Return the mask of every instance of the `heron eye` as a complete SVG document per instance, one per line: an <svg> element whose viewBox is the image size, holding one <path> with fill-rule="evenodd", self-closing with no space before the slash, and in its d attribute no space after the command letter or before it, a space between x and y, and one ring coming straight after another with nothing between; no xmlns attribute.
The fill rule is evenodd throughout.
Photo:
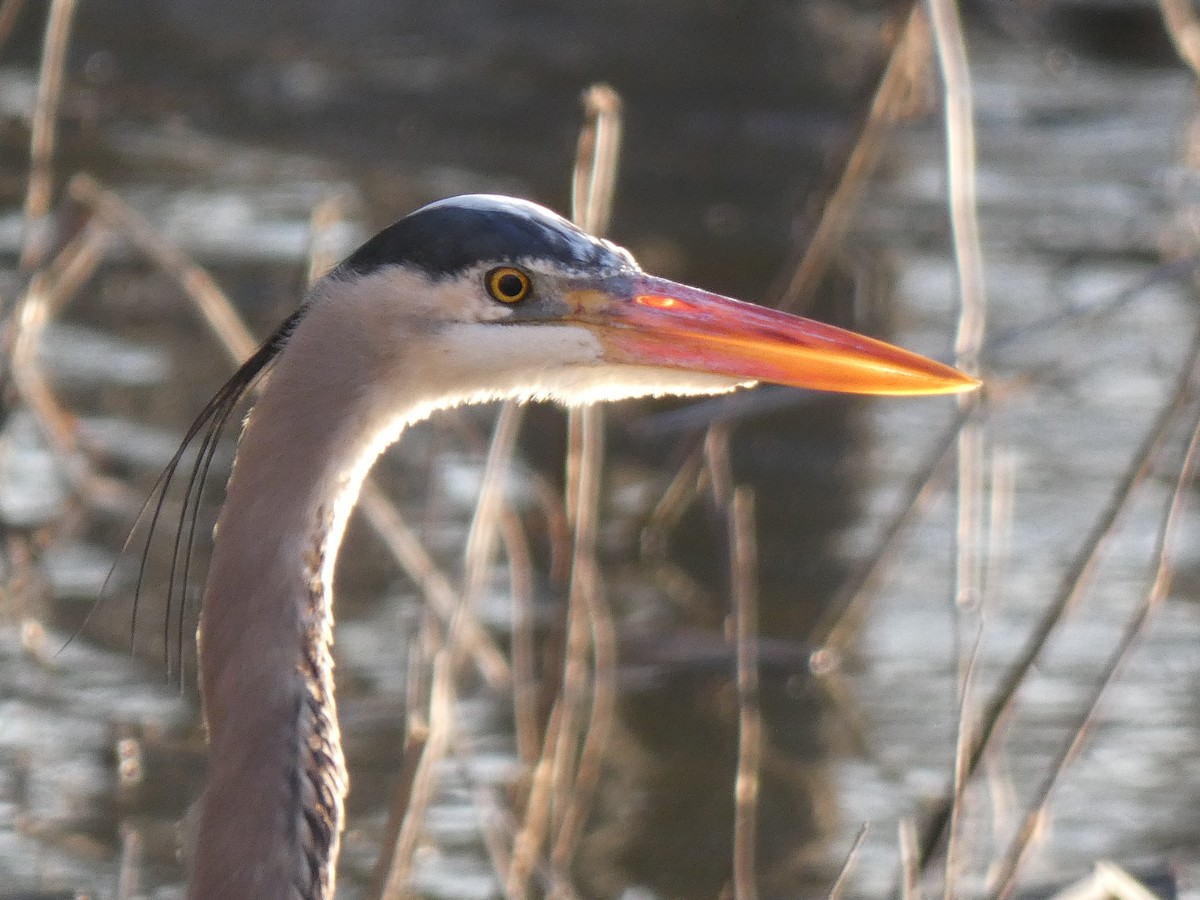
<svg viewBox="0 0 1200 900"><path fill-rule="evenodd" d="M519 302L529 294L531 287L531 282L528 274L521 270L513 267L499 267L488 272L486 276L486 285L489 292L496 300L509 304Z"/></svg>

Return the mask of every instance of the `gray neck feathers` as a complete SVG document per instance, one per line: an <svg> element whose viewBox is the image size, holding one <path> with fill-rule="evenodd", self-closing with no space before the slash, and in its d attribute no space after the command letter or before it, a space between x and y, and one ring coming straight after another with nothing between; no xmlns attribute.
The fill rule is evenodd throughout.
<svg viewBox="0 0 1200 900"><path fill-rule="evenodd" d="M331 899L347 783L334 702L332 656L332 571L348 514L367 468L393 435L380 438L382 424L371 389L370 340L354 333L330 334L337 322L303 321L282 352L244 431L217 531L200 624L201 683L210 744L210 761L189 900L324 900ZM340 348L338 358L327 366L314 356L330 345ZM330 318L327 309L306 318Z"/></svg>

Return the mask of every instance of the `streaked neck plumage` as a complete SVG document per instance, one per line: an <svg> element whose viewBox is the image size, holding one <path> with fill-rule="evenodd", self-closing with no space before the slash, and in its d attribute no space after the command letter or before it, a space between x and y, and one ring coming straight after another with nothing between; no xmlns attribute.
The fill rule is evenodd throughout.
<svg viewBox="0 0 1200 900"><path fill-rule="evenodd" d="M379 451L398 435L406 411L380 409L378 336L354 295L333 305L317 294L276 362L268 384L245 427L218 527L200 623L201 679L211 756L189 897L193 900L320 900L331 897L347 782L334 704L331 651L333 565L349 511L365 472Z"/></svg>

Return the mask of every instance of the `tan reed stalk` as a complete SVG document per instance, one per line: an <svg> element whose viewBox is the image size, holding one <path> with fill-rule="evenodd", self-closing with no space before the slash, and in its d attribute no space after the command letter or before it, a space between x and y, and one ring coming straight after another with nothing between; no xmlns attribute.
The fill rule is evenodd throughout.
<svg viewBox="0 0 1200 900"><path fill-rule="evenodd" d="M57 117L64 78L68 40L76 0L52 0L45 29L37 91L31 125L29 173L24 208L22 246L19 267L23 272L31 272L41 266L46 250L46 221L53 191L53 159L55 147Z"/></svg>

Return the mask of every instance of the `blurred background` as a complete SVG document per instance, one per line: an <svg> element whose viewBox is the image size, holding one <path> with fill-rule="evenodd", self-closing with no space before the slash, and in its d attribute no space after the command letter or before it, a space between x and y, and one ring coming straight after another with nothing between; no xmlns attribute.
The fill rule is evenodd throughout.
<svg viewBox="0 0 1200 900"><path fill-rule="evenodd" d="M598 554L617 658L595 668L591 691L611 690L615 705L590 814L567 870L577 897L733 897L734 777L739 741L727 512L711 486L725 477L753 489L763 738L756 864L762 897L827 896L849 853L844 891L869 898L946 882L957 897L1072 883L1109 859L1166 895L1200 876L1200 634L1195 514L1179 509L1164 554L1162 535L1196 417L1196 78L1176 49L1197 46L1187 4L1171 0L978 1L962 5L972 85L987 330L978 362L989 389L969 417L950 399L853 400L775 389L698 403L628 403L608 411ZM387 222L432 199L475 190L518 194L567 212L585 89L602 82L619 93L623 133L611 235L654 273L847 325L953 361L960 298L950 217L940 70L920 5L892 0L784 0L579 4L509 0L441 3L85 0L69 19L46 219L30 234L30 153L50 5L6 0L0 7L0 291L9 321L40 285L55 295L15 343L0 444L5 593L0 603L0 896L182 897L186 816L204 781L193 645L199 577L179 606L165 606L171 533L153 541L134 630L131 597L147 529L122 543L186 427L233 367L195 302L196 264L261 337L297 306L314 258L337 259ZM338 570L337 693L353 783L338 896L368 897L410 738L428 702L429 591L462 583L463 551L496 409L444 414L412 431L380 463L378 477L427 555L428 570L398 564L373 528L354 521ZM454 700L457 728L412 864L417 897L504 897L495 848L520 830L537 749L513 724L515 699L467 673ZM501 649L515 651L513 572L527 590L534 728L542 726L560 685L569 580L564 493L565 415L550 406L527 410L504 489L530 560L495 559L478 613ZM1000 720L949 821L956 749ZM220 446L195 551L200 572L234 434ZM814 264L814 237L837 216L847 222ZM1088 718L1094 695L1115 660L1120 673Z"/></svg>

